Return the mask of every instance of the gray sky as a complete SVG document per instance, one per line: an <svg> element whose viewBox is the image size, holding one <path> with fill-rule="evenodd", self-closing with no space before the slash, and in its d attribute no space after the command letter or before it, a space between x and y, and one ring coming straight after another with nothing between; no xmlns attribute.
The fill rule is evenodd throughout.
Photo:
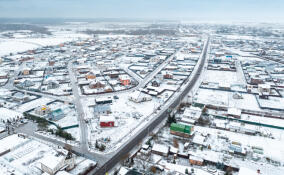
<svg viewBox="0 0 284 175"><path fill-rule="evenodd" d="M51 18L61 17L62 18L70 18L74 17L79 18L137 18L160 19L188 19L229 20L247 20L270 21L275 21L284 20L284 0L0 0L0 17L13 18L21 17L40 18L44 17Z"/></svg>

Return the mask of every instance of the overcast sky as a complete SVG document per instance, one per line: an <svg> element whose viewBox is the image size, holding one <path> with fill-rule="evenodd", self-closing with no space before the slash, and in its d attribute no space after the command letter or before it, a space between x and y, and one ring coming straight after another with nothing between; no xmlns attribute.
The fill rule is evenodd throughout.
<svg viewBox="0 0 284 175"><path fill-rule="evenodd" d="M284 0L0 0L0 17L16 18L19 17L43 18L41 17L54 18L58 17L65 18L140 18L157 19L195 19L224 20L257 20L259 21L284 20Z"/></svg>

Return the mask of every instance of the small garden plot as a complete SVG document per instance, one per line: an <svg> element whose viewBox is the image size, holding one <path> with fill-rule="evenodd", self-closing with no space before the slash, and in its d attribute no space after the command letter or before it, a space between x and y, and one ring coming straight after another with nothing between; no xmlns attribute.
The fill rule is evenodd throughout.
<svg viewBox="0 0 284 175"><path fill-rule="evenodd" d="M276 97L271 97L270 95L269 99L263 99L257 98L258 101L261 108L268 109L283 110L284 110L284 98Z"/></svg>
<svg viewBox="0 0 284 175"><path fill-rule="evenodd" d="M255 96L251 94L242 94L242 98L240 99L234 99L233 96L233 92L227 92L215 90L203 89L199 89L194 97L194 101L197 102L205 104L210 104L220 106L227 106L234 107L242 109L256 110L260 110L260 109L256 100Z"/></svg>
<svg viewBox="0 0 284 175"><path fill-rule="evenodd" d="M231 84L229 85L236 84L242 84L245 82L241 82L238 78L238 76L236 72L220 71L207 70L206 74L205 75L204 81L208 82L212 82L222 84Z"/></svg>
<svg viewBox="0 0 284 175"><path fill-rule="evenodd" d="M94 146L96 141L97 140L105 145L107 150L111 150L110 148L122 143L122 140L126 139L133 130L140 126L142 126L140 122L145 122L145 118L150 117L156 107L157 109L160 104L158 98L154 98L150 101L138 103L133 102L128 99L129 93L117 95L118 99L113 100L111 107L112 113L108 115L114 117L115 127L101 127L99 121L99 116L92 115L94 116L92 118L89 123L90 140ZM91 107L90 107L88 111L93 113ZM89 115L88 118L91 118Z"/></svg>
<svg viewBox="0 0 284 175"><path fill-rule="evenodd" d="M65 95L70 95L70 94L72 90L72 88L69 83L65 83L61 84L57 84L59 85L55 87L50 87L50 88L47 86L43 86L41 87L42 91L42 92L51 93L51 94L60 96Z"/></svg>
<svg viewBox="0 0 284 175"><path fill-rule="evenodd" d="M254 115L242 114L241 117L242 120L252 121L253 122L265 124L276 126L284 127L284 120L280 119L271 118L258 116ZM282 132L284 132L283 130Z"/></svg>

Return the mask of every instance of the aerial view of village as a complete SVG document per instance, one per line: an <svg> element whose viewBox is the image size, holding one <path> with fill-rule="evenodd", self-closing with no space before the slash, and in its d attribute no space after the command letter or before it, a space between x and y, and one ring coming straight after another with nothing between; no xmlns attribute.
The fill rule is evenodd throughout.
<svg viewBox="0 0 284 175"><path fill-rule="evenodd" d="M2 18L0 13L0 175L152 175L156 174L165 175L284 175L284 23L243 22L227 23L193 22L189 20L95 19L64 19Z"/></svg>

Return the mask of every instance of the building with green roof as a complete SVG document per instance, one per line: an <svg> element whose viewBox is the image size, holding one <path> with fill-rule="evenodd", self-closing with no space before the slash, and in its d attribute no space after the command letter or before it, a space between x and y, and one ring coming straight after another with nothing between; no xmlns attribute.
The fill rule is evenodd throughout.
<svg viewBox="0 0 284 175"><path fill-rule="evenodd" d="M178 123L172 123L170 126L170 133L174 135L177 135L183 137L190 137L192 134L193 128L194 127L190 125L186 125Z"/></svg>

